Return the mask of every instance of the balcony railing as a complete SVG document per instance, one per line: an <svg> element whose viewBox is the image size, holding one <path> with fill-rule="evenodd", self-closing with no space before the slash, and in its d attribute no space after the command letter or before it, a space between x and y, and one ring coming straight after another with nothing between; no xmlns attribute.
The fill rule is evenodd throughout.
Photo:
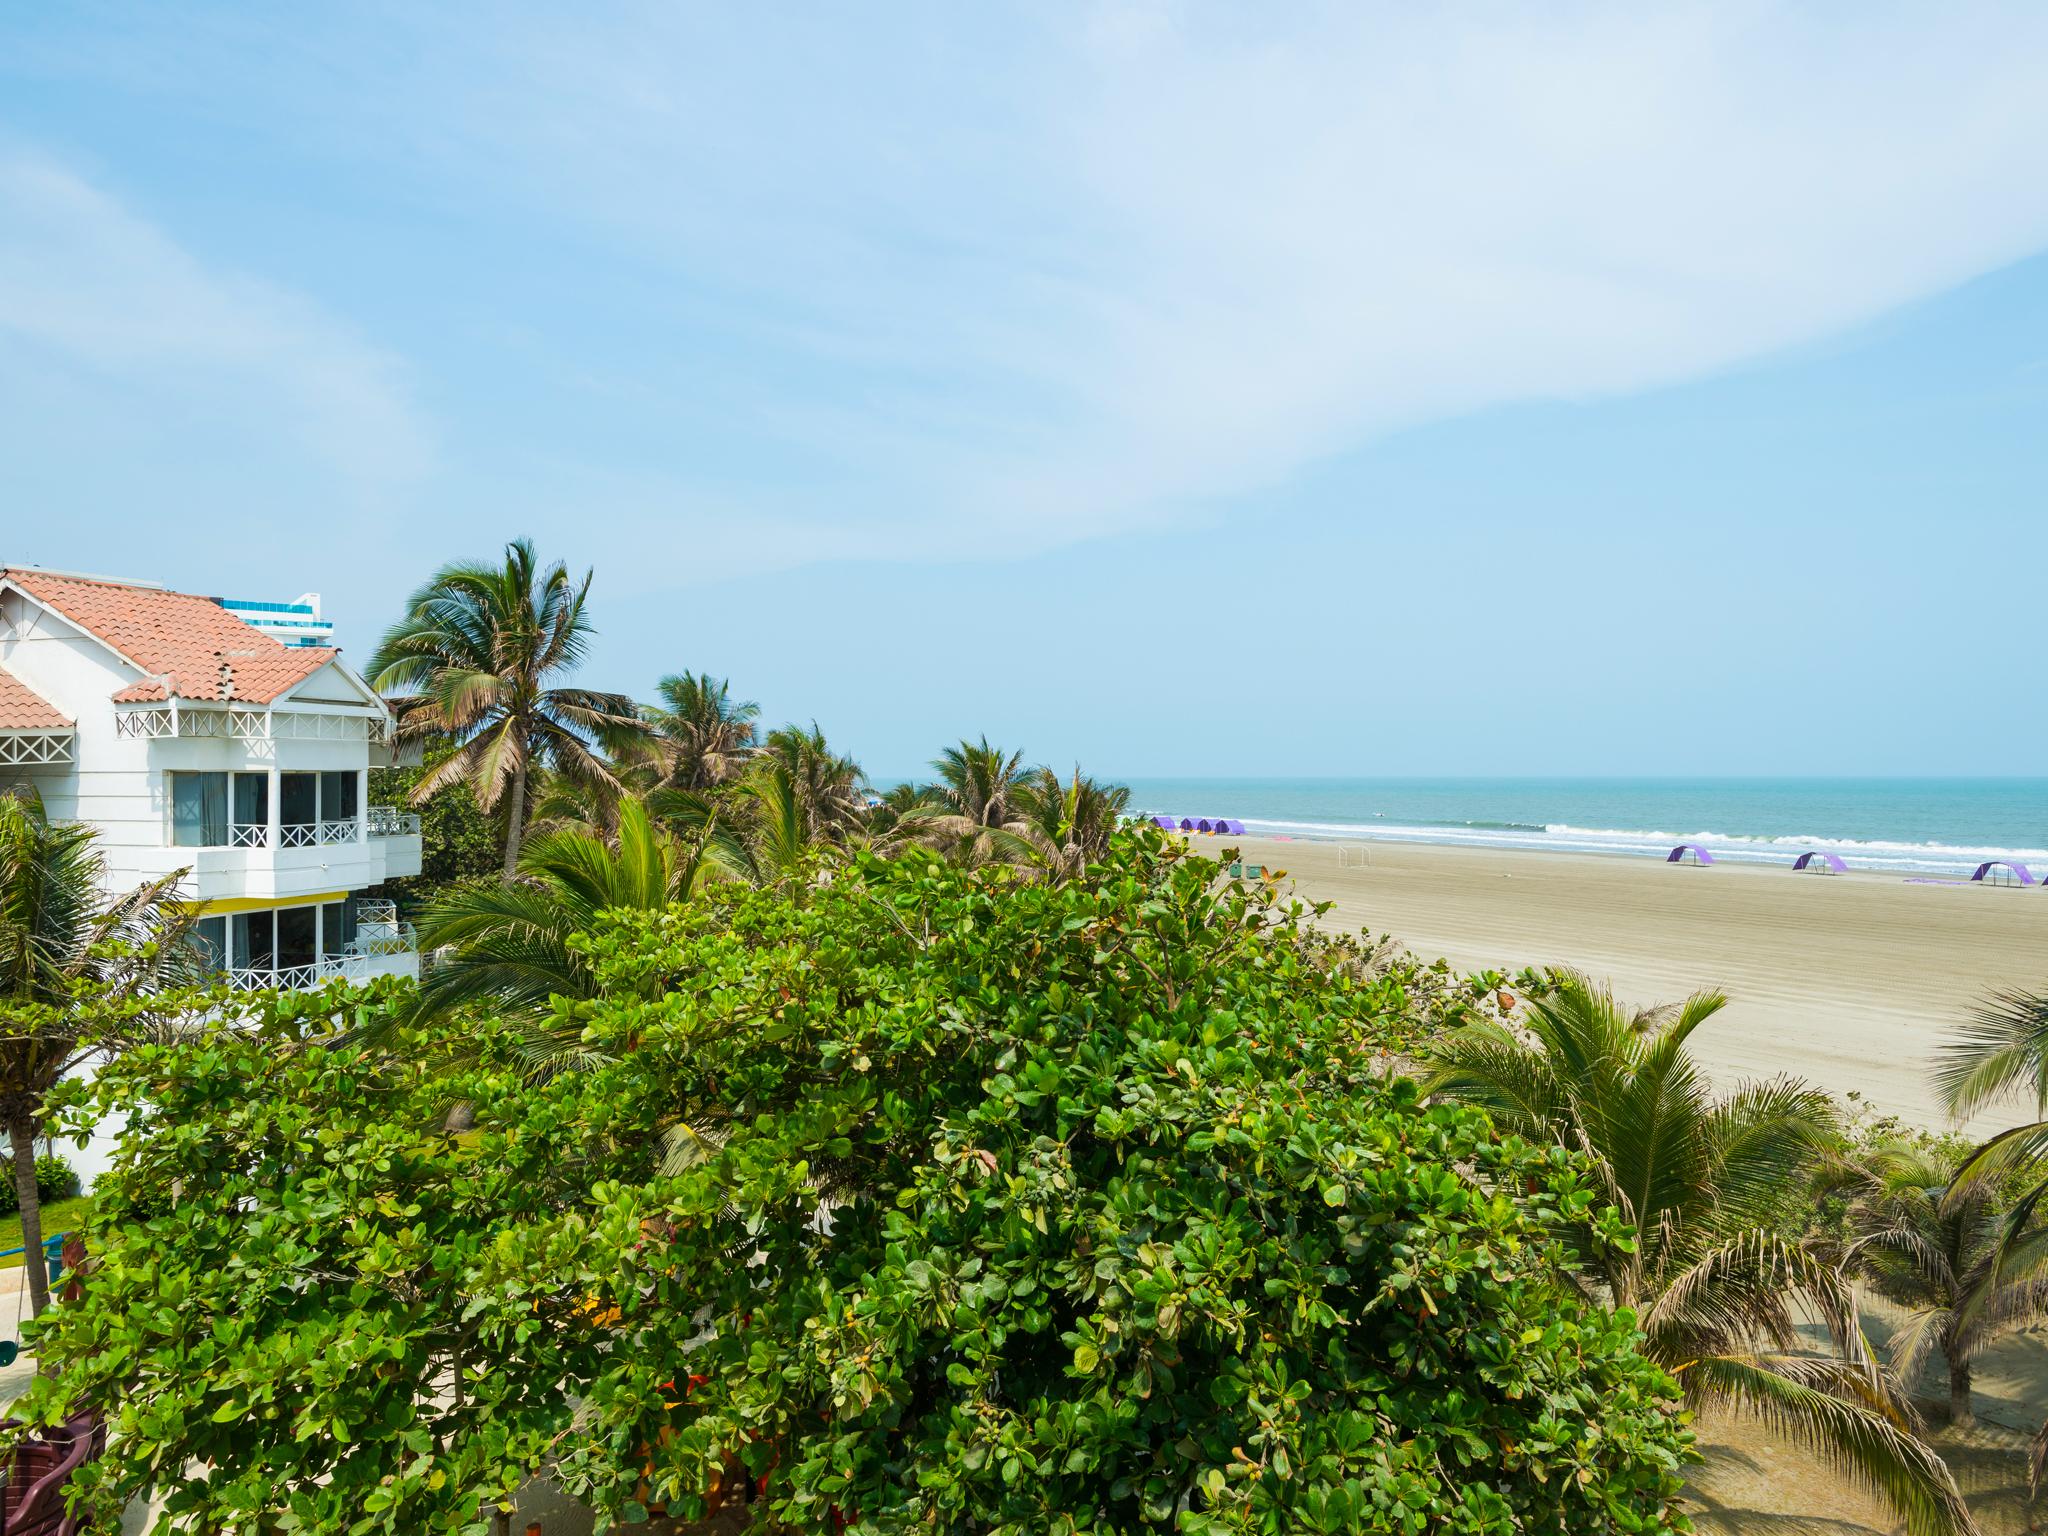
<svg viewBox="0 0 2048 1536"><path fill-rule="evenodd" d="M237 824L231 827L229 846L240 848L268 848L270 840L267 824Z"/></svg>
<svg viewBox="0 0 2048 1536"><path fill-rule="evenodd" d="M368 810L368 830L371 837L420 836L423 831L420 813L400 810L389 806L371 806Z"/></svg>
<svg viewBox="0 0 2048 1536"><path fill-rule="evenodd" d="M355 818L343 820L325 821L286 825L281 828L282 845L287 849L352 843L358 840L359 824Z"/></svg>
<svg viewBox="0 0 2048 1536"><path fill-rule="evenodd" d="M225 973L228 983L233 990L248 991L272 989L293 990L313 989L335 980L360 981L368 978L368 956L350 954L299 965L274 968L236 968Z"/></svg>

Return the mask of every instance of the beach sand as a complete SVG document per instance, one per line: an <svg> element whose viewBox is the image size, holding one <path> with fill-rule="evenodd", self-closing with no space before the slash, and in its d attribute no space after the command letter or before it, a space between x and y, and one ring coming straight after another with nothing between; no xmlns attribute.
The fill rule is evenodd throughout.
<svg viewBox="0 0 2048 1536"><path fill-rule="evenodd" d="M1697 989L1720 988L1730 1004L1693 1037L1693 1051L1719 1088L1787 1072L1930 1130L1946 1127L1930 1073L1937 1046L1977 999L1998 988L2048 989L2048 889L1912 884L1898 876L1864 873L1828 876L1725 863L1704 868L1625 858L1380 843L1362 844L1367 867L1342 867L1337 844L1231 837L1253 862L1286 870L1303 897L1335 902L1326 923L1389 933L1422 958L1444 957L1461 970L1563 964L1609 981L1632 1004L1676 1002ZM1981 1132L2030 1118L2019 1105L1979 1117L1968 1129ZM1197 837L1202 852L1219 852L1225 839Z"/></svg>

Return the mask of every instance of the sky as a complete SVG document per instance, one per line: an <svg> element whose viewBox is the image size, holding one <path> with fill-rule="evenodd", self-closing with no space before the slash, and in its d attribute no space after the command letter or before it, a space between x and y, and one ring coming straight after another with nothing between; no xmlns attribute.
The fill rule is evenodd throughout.
<svg viewBox="0 0 2048 1536"><path fill-rule="evenodd" d="M0 12L0 558L266 599L319 590L357 662L433 567L525 536L594 578L591 683L648 696L662 673L709 669L775 719L814 720L881 777L914 772L946 741L974 734L1107 775L2035 774L2048 744L2048 8L2033 4L1390 5L898 4L883 7L62 5Z"/></svg>

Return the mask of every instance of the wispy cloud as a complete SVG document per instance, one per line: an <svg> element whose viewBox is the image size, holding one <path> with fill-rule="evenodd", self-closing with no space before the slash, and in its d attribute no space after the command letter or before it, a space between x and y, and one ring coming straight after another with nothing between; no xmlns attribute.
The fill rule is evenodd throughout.
<svg viewBox="0 0 2048 1536"><path fill-rule="evenodd" d="M128 398L169 400L253 437L290 436L330 475L378 484L409 480L422 472L429 455L428 437L408 398L403 366L309 300L272 283L204 263L165 232L69 168L46 156L0 146L0 372L22 375L50 366L86 371L116 382Z"/></svg>
<svg viewBox="0 0 2048 1536"><path fill-rule="evenodd" d="M481 70L422 75L414 132L464 173L516 177L504 187L727 299L729 325L792 362L754 422L840 464L851 493L838 509L945 554L989 554L1161 521L1204 498L1247 492L1385 430L1522 400L1583 398L1668 385L1829 335L2048 246L2048 10L2001 4L1879 10L1720 3L1647 8L1322 6L1281 10L1133 3L1003 16L949 8L794 25L663 7L501 28Z"/></svg>
<svg viewBox="0 0 2048 1536"><path fill-rule="evenodd" d="M665 506L710 508L726 570L782 565L868 548L977 559L1171 522L1394 429L1516 402L1594 398L1670 385L1824 338L2048 246L2048 9L2022 2L1851 8L1745 0L1655 6L1321 4L1268 9L1149 0L1062 7L908 4L884 12L628 3L560 17L538 7L327 9L280 28L225 6L205 25L130 18L144 40L94 37L104 70L154 70L152 89L271 126L314 164L347 166L518 244L562 286L503 310L532 336L527 378L561 402L517 442L470 430L500 460L533 454L550 498L639 526ZM0 162L0 322L138 368L181 355L284 385L304 427L342 456L402 461L420 449L390 362L299 301L204 270L162 235L48 164ZM600 342L563 305L595 291L635 294L633 345Z"/></svg>

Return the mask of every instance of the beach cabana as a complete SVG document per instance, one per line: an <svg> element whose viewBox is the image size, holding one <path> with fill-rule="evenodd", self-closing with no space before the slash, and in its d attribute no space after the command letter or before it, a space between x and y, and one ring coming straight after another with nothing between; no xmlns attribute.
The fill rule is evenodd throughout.
<svg viewBox="0 0 2048 1536"><path fill-rule="evenodd" d="M1209 818L1198 818L1196 822L1196 830L1201 833L1206 834L1214 832L1219 829Z"/></svg>
<svg viewBox="0 0 2048 1536"><path fill-rule="evenodd" d="M2026 865L2016 861L1995 859L1986 861L1978 866L1970 878L1972 882L2000 885L2032 886L2038 883Z"/></svg>
<svg viewBox="0 0 2048 1536"><path fill-rule="evenodd" d="M1792 866L1795 871L1811 870L1822 874L1838 874L1847 872L1847 864L1838 854L1823 850L1810 850L1799 854Z"/></svg>
<svg viewBox="0 0 2048 1536"><path fill-rule="evenodd" d="M1245 829L1243 822L1235 819L1223 819L1217 823L1219 830L1229 835L1244 835Z"/></svg>
<svg viewBox="0 0 2048 1536"><path fill-rule="evenodd" d="M1173 817L1165 815L1155 815L1150 818L1151 823L1164 830L1172 831L1178 830L1179 824Z"/></svg>
<svg viewBox="0 0 2048 1536"><path fill-rule="evenodd" d="M1177 824L1178 831L1191 832L1196 831L1196 823L1192 818L1182 817Z"/></svg>
<svg viewBox="0 0 2048 1536"><path fill-rule="evenodd" d="M1695 844L1681 843L1673 848L1667 856L1667 862L1673 864L1692 863L1701 866L1711 865L1714 861L1710 852Z"/></svg>

